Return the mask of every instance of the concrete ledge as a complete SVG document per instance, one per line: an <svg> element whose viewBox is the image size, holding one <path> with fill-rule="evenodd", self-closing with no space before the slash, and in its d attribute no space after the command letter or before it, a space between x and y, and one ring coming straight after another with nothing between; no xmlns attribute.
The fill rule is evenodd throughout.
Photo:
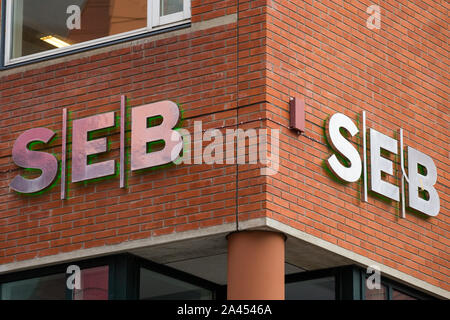
<svg viewBox="0 0 450 320"><path fill-rule="evenodd" d="M205 228L175 233L154 237L124 242L119 244L84 249L43 257L0 265L0 274L15 272L29 269L70 262L83 259L87 259L102 256L132 251L150 249L155 246L195 239L221 234L225 237L229 233L236 231L236 223L231 223ZM256 219L240 222L242 230L249 229L255 229L270 230L264 217Z"/></svg>
<svg viewBox="0 0 450 320"><path fill-rule="evenodd" d="M82 249L66 253L62 253L50 256L0 265L0 274L15 272L29 269L36 268L79 260L132 251L132 250L149 248L163 244L167 244L215 235L223 234L224 238L227 234L236 230L235 222L218 226L175 233L154 237L124 242L119 244L98 247L86 249Z"/></svg>

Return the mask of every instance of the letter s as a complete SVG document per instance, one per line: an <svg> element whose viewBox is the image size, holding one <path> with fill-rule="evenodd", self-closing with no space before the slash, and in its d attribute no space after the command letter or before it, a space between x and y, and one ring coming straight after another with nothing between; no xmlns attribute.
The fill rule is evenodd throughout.
<svg viewBox="0 0 450 320"><path fill-rule="evenodd" d="M343 180L349 182L354 182L358 180L361 174L362 165L360 156L356 148L347 140L343 137L339 131L341 127L344 128L353 136L358 133L358 129L351 119L343 114L337 113L330 118L327 125L327 137L333 149L349 160L350 166L344 166L338 159L336 155L333 155L327 160L329 169L337 176Z"/></svg>
<svg viewBox="0 0 450 320"><path fill-rule="evenodd" d="M39 177L32 179L26 179L19 175L18 175L11 181L10 186L13 190L23 193L32 193L40 191L44 189L50 185L56 177L58 168L58 161L54 156L48 153L29 150L28 146L31 142L38 141L45 143L49 142L55 134L52 130L45 128L34 128L26 131L18 137L14 144L12 152L12 158L15 164L21 167L26 168L40 169L42 173Z"/></svg>

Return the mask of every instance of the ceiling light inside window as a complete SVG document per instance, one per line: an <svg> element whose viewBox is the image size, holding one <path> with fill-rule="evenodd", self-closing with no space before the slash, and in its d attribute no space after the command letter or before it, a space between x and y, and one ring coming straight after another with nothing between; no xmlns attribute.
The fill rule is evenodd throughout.
<svg viewBox="0 0 450 320"><path fill-rule="evenodd" d="M44 41L54 46L55 47L60 48L69 46L71 45L53 36L49 35L50 36L41 37L40 40Z"/></svg>

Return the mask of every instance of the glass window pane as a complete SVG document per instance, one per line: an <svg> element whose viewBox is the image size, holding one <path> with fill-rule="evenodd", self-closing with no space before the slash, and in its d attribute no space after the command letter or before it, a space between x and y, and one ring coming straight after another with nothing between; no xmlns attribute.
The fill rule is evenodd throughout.
<svg viewBox="0 0 450 320"><path fill-rule="evenodd" d="M417 300L416 298L406 294L402 292L395 289L393 289L392 294L392 300Z"/></svg>
<svg viewBox="0 0 450 320"><path fill-rule="evenodd" d="M23 0L14 0L13 4L11 57L16 58L57 48L64 47L87 41L147 27L147 0Z"/></svg>
<svg viewBox="0 0 450 320"><path fill-rule="evenodd" d="M379 289L373 288L375 289L369 289L366 283L365 294L365 300L387 300L387 288L386 286L381 284Z"/></svg>
<svg viewBox="0 0 450 320"><path fill-rule="evenodd" d="M73 300L108 300L108 290L109 266L102 266L100 267L90 268L81 270L81 289L73 289Z"/></svg>
<svg viewBox="0 0 450 320"><path fill-rule="evenodd" d="M212 299L212 292L208 290L174 278L157 273L141 267L140 272L140 294L139 296L141 300L145 299L160 300L175 300L179 299L186 300L208 300Z"/></svg>
<svg viewBox="0 0 450 320"><path fill-rule="evenodd" d="M1 284L1 294L2 300L66 300L66 276L63 272L62 274L57 274L35 278L11 282Z"/></svg>
<svg viewBox="0 0 450 320"><path fill-rule="evenodd" d="M160 0L160 15L163 16L183 11L183 0Z"/></svg>
<svg viewBox="0 0 450 320"><path fill-rule="evenodd" d="M335 300L335 277L327 277L325 278L313 279L290 283L286 283L285 288L286 292L285 293L286 300Z"/></svg>

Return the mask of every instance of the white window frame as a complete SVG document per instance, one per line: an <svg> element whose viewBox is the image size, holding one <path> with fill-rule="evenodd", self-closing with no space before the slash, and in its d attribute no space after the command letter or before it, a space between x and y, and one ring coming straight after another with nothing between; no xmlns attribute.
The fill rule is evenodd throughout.
<svg viewBox="0 0 450 320"><path fill-rule="evenodd" d="M5 43L4 48L5 66L11 65L68 52L79 49L86 48L129 37L167 28L185 23L190 20L191 16L191 9L190 11L191 0L183 0L183 11L161 17L159 16L160 8L160 0L147 0L147 27L109 36L91 40L75 44L68 47L61 48L57 48L37 53L16 58L11 58L13 11L13 0L6 0L5 35Z"/></svg>
<svg viewBox="0 0 450 320"><path fill-rule="evenodd" d="M160 9L161 11L160 5L161 1L159 0L154 0L153 3L153 13L152 22L153 22L152 26L164 25L172 23L177 21L186 19L190 18L191 13L190 10L190 0L183 0L183 11L163 16L160 16Z"/></svg>

